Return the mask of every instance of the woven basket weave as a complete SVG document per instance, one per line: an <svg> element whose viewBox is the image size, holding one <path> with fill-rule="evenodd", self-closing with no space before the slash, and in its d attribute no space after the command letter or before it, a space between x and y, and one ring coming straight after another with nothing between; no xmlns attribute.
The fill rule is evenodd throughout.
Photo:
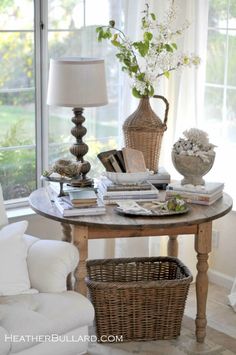
<svg viewBox="0 0 236 355"><path fill-rule="evenodd" d="M164 121L162 122L152 109L150 105L148 97L141 99L138 107L136 111L126 119L123 125L123 129L125 142L125 146L131 148L139 150L143 152L144 157L147 169L157 172L158 168L161 146L163 135L168 126L166 125L168 116L169 104L165 97L158 95L154 95L154 98L158 98L162 99L165 103L166 107Z"/></svg>
<svg viewBox="0 0 236 355"><path fill-rule="evenodd" d="M190 272L182 262L176 258L168 257L153 257L149 258L130 258L90 260L87 263L87 268L88 276L86 280L89 291L90 298L95 308L96 329L98 338L105 335L122 336L123 341L139 341L169 339L176 338L180 333L183 314L188 291L192 276Z"/></svg>

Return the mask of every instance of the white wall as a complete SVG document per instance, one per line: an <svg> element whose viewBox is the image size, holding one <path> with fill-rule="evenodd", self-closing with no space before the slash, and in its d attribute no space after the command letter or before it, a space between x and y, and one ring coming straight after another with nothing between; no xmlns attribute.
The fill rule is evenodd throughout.
<svg viewBox="0 0 236 355"><path fill-rule="evenodd" d="M210 268L229 277L236 278L236 212L233 211L225 216L213 222L213 230L219 231L219 238L218 245L215 249L213 240L213 249L210 258Z"/></svg>

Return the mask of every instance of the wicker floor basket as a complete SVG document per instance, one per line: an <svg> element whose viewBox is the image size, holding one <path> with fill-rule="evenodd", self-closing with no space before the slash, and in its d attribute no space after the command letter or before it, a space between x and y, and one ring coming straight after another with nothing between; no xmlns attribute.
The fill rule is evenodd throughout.
<svg viewBox="0 0 236 355"><path fill-rule="evenodd" d="M192 276L190 272L182 262L176 258L168 257L152 257L150 258L133 258L90 260L87 263L88 276L86 281L89 291L90 298L95 308L96 328L98 339L105 335L122 336L123 341L139 341L169 339L175 338L180 335L181 325L184 309L189 287L192 280Z"/></svg>

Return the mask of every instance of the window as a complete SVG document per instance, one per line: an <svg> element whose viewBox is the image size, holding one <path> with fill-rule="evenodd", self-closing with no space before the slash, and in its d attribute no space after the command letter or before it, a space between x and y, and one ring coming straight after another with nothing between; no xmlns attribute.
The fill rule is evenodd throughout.
<svg viewBox="0 0 236 355"><path fill-rule="evenodd" d="M209 7L208 34L207 60L205 90L204 119L202 123L203 127L210 133L211 139L218 147L216 150L216 161L214 167L209 175L215 180L217 179L225 182L226 189L236 200L236 188L234 183L235 169L233 161L236 154L236 60L236 2L233 0L209 0Z"/></svg>
<svg viewBox="0 0 236 355"><path fill-rule="evenodd" d="M103 107L86 109L84 114L86 118L85 124L88 131L85 139L90 148L86 157L91 163L93 169L90 176L102 168L96 156L99 151L108 149L118 144L118 126L119 109L118 105L121 88L121 81L118 61L114 60L115 52L113 48L105 43L97 43L96 26L107 23L113 17L121 28L123 23L123 1L100 0L95 2L94 0L43 0L39 1L25 0L9 0L0 3L0 136L0 182L3 188L4 198L10 200L25 197L40 184L40 176L42 170L59 158L73 158L68 149L74 140L70 132L73 125L70 119L72 115L72 110L61 107L47 108L46 103L47 73L49 58L73 56L104 57L106 63L109 104Z"/></svg>
<svg viewBox="0 0 236 355"><path fill-rule="evenodd" d="M35 163L36 159L35 152L35 100L34 51L35 47L34 34L34 12L33 1L19 1L9 0L0 3L0 181L3 187L5 198L11 199L17 196L27 196L31 190L35 188Z"/></svg>

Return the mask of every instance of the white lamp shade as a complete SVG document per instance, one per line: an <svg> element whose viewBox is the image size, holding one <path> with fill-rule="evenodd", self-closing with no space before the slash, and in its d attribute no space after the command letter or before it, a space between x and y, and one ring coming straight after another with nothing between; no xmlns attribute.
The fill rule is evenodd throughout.
<svg viewBox="0 0 236 355"><path fill-rule="evenodd" d="M79 58L68 58L50 59L50 65L48 87L47 104L52 106L79 107L92 107L101 106L107 104L107 95L105 73L104 60L91 58Z"/></svg>

